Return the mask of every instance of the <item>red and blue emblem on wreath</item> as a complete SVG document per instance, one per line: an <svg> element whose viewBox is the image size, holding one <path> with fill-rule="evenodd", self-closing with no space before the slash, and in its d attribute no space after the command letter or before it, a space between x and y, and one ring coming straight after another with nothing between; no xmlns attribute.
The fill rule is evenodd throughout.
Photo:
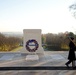
<svg viewBox="0 0 76 75"><path fill-rule="evenodd" d="M26 49L30 52L34 52L38 49L39 45L37 41L34 39L30 39L32 40L28 40L26 43Z"/></svg>

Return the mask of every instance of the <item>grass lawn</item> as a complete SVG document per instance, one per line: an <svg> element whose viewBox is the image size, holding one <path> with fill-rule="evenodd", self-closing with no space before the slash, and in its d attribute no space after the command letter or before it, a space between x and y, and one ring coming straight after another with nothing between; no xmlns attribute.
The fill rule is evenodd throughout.
<svg viewBox="0 0 76 75"><path fill-rule="evenodd" d="M19 48L16 48L10 51L11 52L15 52L19 51L22 47L17 47Z"/></svg>

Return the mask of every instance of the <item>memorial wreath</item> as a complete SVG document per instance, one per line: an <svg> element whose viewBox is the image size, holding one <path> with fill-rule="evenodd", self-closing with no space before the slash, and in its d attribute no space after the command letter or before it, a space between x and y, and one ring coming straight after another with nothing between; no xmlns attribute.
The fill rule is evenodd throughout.
<svg viewBox="0 0 76 75"><path fill-rule="evenodd" d="M30 52L34 52L38 49L39 45L37 41L34 39L30 39L32 40L28 40L26 43L26 49ZM30 46L34 46L35 46L35 47L31 49ZM32 44L33 42L33 45ZM30 44L31 44L32 45L30 45Z"/></svg>

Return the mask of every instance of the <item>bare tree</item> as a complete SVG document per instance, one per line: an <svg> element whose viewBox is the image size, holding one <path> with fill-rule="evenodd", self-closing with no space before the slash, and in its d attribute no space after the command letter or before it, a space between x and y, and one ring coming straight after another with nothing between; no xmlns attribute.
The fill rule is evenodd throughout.
<svg viewBox="0 0 76 75"><path fill-rule="evenodd" d="M76 3L69 6L70 11L75 18L76 18Z"/></svg>
<svg viewBox="0 0 76 75"><path fill-rule="evenodd" d="M2 34L0 32L0 51L8 51L13 49L19 46L22 40L21 38L15 37L6 37Z"/></svg>

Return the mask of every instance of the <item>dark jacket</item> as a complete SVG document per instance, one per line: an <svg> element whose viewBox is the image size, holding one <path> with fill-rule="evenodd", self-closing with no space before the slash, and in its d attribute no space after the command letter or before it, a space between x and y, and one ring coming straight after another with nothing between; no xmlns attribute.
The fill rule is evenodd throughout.
<svg viewBox="0 0 76 75"><path fill-rule="evenodd" d="M70 60L75 60L75 46L73 42L71 41L70 40L69 46L70 48L68 58Z"/></svg>

